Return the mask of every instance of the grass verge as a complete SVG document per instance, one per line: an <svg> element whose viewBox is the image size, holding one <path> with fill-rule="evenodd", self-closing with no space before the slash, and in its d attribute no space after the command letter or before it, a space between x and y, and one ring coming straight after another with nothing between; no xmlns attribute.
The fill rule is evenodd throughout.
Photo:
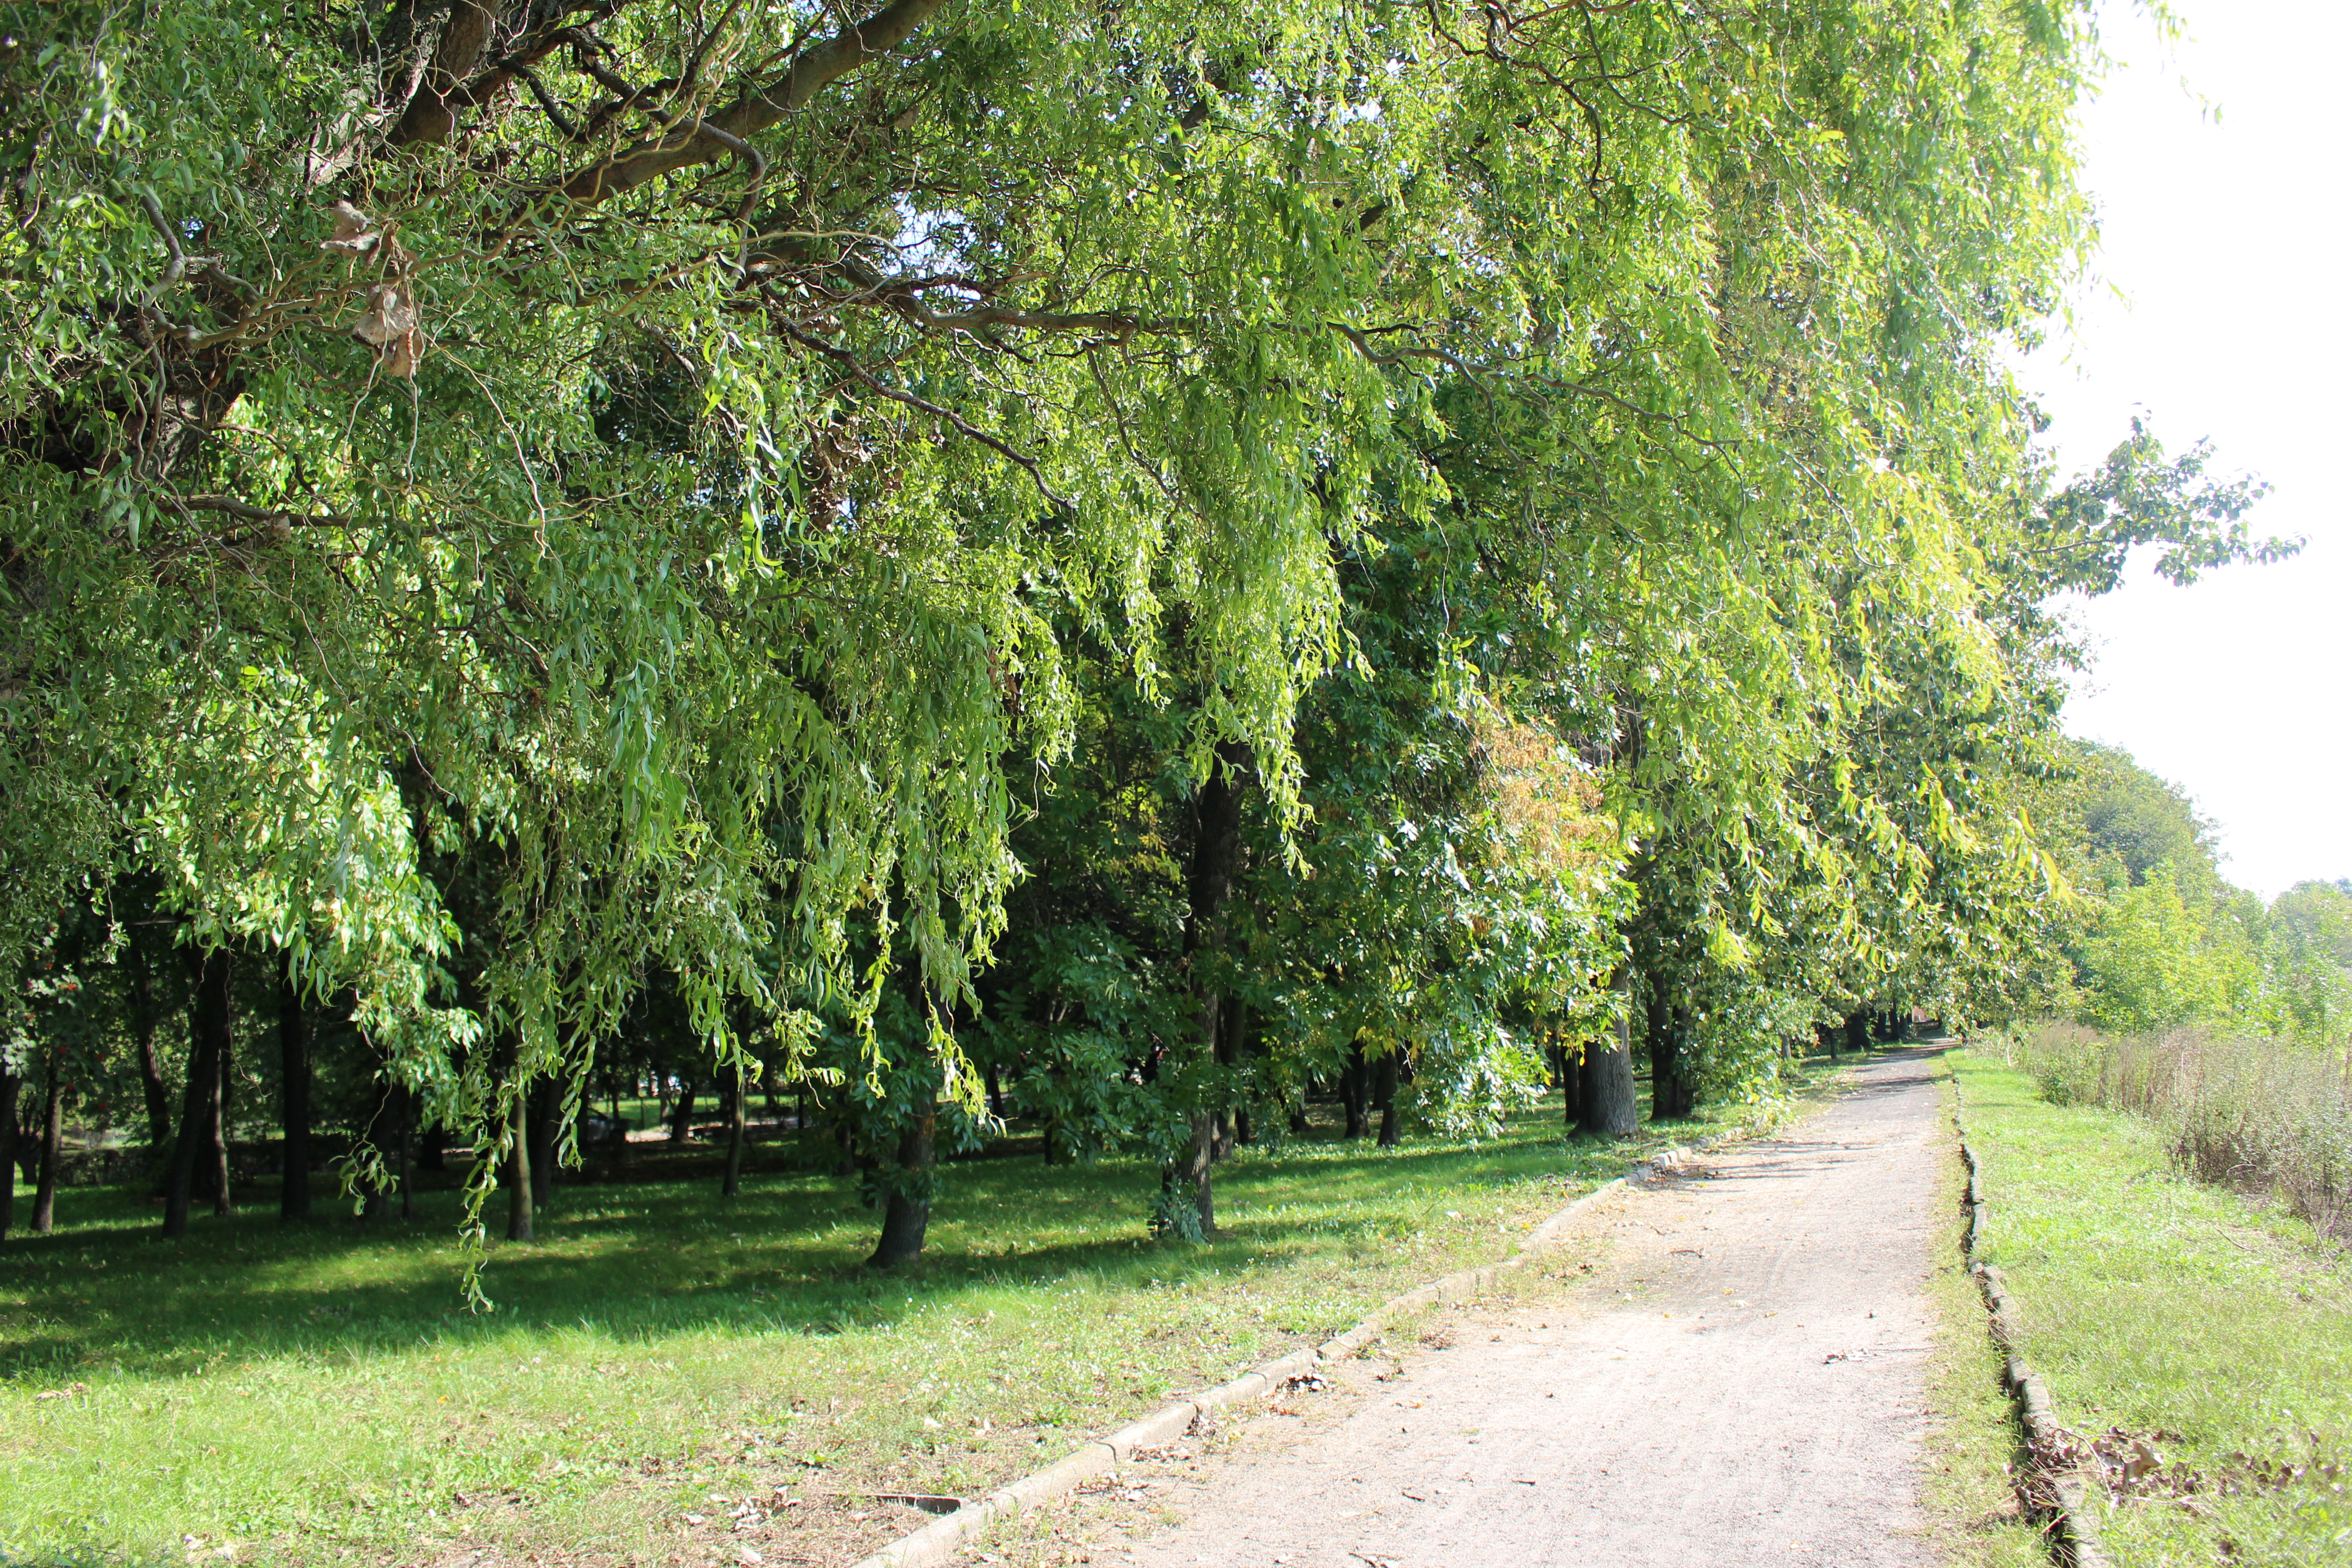
<svg viewBox="0 0 2352 1568"><path fill-rule="evenodd" d="M1936 1267L1927 1288L1938 1321L1927 1375L1935 1425L1925 1453L1924 1503L1939 1524L1938 1538L1949 1553L1951 1568L2052 1568L2051 1549L2038 1524L2028 1517L2011 1481L2011 1471L2027 1458L2014 1404L2003 1385L2002 1361L1990 1337L1984 1302L1964 1260L1966 1173L1955 1137L1938 1180L1939 1223L1935 1246ZM1937 1086L1948 1114L1955 1104L1948 1080Z"/></svg>
<svg viewBox="0 0 2352 1568"><path fill-rule="evenodd" d="M2168 1161L2158 1129L2116 1111L2048 1104L2031 1078L1987 1055L1956 1049L1945 1058L1965 1089L1968 1132L1984 1164L1990 1217L1981 1257L2004 1269L2022 1318L2023 1357L2048 1382L2061 1422L2085 1441L2114 1429L2148 1438L2167 1464L2107 1510L2105 1543L2120 1568L2226 1562L2266 1568L2312 1568L2352 1561L2352 1270L2304 1222L2182 1176ZM1983 1467L1997 1445L1959 1380L1969 1358L1956 1350L1946 1359L1952 1384L1938 1391L1970 1456L1948 1488L1951 1507L1984 1506ZM1969 1315L1951 1289L1957 1273L1939 1275L1948 1321L1984 1337L1981 1303ZM1988 1563L2011 1563L2009 1533L1990 1525L1980 1533ZM1988 1388L1999 1386L1989 1351L1979 1358Z"/></svg>
<svg viewBox="0 0 2352 1568"><path fill-rule="evenodd" d="M0 1257L0 1563L247 1562L751 1562L742 1549L806 1562L846 1562L923 1519L873 1493L979 1494L1060 1456L1069 1442L1350 1325L1372 1304L1433 1276L1508 1253L1514 1237L1655 1143L1732 1128L1740 1111L1666 1128L1633 1148L1562 1138L1555 1108L1515 1117L1504 1137L1475 1148L1411 1142L1397 1151L1312 1137L1272 1156L1245 1150L1219 1173L1220 1243L1155 1244L1139 1234L1156 1173L1132 1161L1046 1169L1034 1158L981 1160L948 1168L924 1264L887 1279L860 1269L875 1224L842 1183L807 1173L761 1176L730 1204L704 1183L562 1187L535 1247L495 1247L487 1283L500 1310L477 1317L457 1309L455 1194L424 1194L413 1226L331 1221L289 1230L256 1207L164 1242L142 1195L121 1187L61 1193L58 1235L11 1241Z"/></svg>

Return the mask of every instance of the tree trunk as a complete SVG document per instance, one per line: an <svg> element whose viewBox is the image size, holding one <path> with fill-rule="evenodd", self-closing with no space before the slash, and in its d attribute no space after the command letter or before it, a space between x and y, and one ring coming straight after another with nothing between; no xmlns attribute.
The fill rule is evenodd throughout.
<svg viewBox="0 0 2352 1568"><path fill-rule="evenodd" d="M533 1183L530 1166L529 1106L532 1086L526 1082L517 1085L508 1130L510 1151L509 1208L507 1239L511 1242L533 1242Z"/></svg>
<svg viewBox="0 0 2352 1568"><path fill-rule="evenodd" d="M394 1173L400 1197L400 1217L404 1221L414 1218L413 1194L411 1188L411 1147L414 1136L416 1097L413 1089L404 1083L399 1089L399 1110L396 1126L397 1155Z"/></svg>
<svg viewBox="0 0 2352 1568"><path fill-rule="evenodd" d="M1399 1144L1400 1124L1397 1100L1400 1063L1398 1054L1393 1049L1379 1058L1373 1068L1372 1100L1381 1113L1378 1147L1393 1148Z"/></svg>
<svg viewBox="0 0 2352 1568"><path fill-rule="evenodd" d="M1579 1125L1581 1113L1581 1076L1584 1049L1582 1042L1571 1044L1564 1040L1558 1047L1564 1110L1564 1123L1571 1131Z"/></svg>
<svg viewBox="0 0 2352 1568"><path fill-rule="evenodd" d="M889 1185L883 1226L877 1248L867 1261L869 1268L885 1271L917 1259L924 1244L930 1205L929 1187L935 1163L936 1103L919 1107L908 1127L902 1132L898 1152L898 1176Z"/></svg>
<svg viewBox="0 0 2352 1568"><path fill-rule="evenodd" d="M1870 1043L1867 1010L1857 1008L1846 1020L1845 1033L1847 1047L1858 1054L1867 1056Z"/></svg>
<svg viewBox="0 0 2352 1568"><path fill-rule="evenodd" d="M1686 1119L1696 1105L1683 1047L1687 1031L1687 1013L1671 1004L1664 982L1653 975L1644 1012L1652 1072L1653 1094L1652 1121Z"/></svg>
<svg viewBox="0 0 2352 1568"><path fill-rule="evenodd" d="M221 1096L221 1058L228 1040L228 949L215 946L210 953L187 958L195 972L195 998L188 1010L188 1081L179 1102L179 1137L172 1141L172 1180L164 1184L162 1233L173 1237L188 1235L188 1208L194 1194L197 1161L212 1142L212 1116Z"/></svg>
<svg viewBox="0 0 2352 1568"><path fill-rule="evenodd" d="M1191 1134L1180 1155L1163 1173L1163 1191L1171 1212L1161 1228L1171 1234L1178 1231L1174 1211L1186 1205L1196 1217L1199 1239L1214 1239L1218 1235L1214 1221L1212 1174L1218 1119L1215 1111L1204 1110L1194 1117Z"/></svg>
<svg viewBox="0 0 2352 1568"><path fill-rule="evenodd" d="M155 1041L161 1021L155 1006L152 979L148 956L142 944L135 936L127 943L126 963L130 979L132 1003L131 1022L137 1068L141 1078L150 1129L151 1147L160 1153L168 1149L171 1137L171 1118L169 1092L161 1068Z"/></svg>
<svg viewBox="0 0 2352 1568"><path fill-rule="evenodd" d="M691 1138L693 1111L697 1100L697 1084L691 1077L681 1074L679 1079L679 1093L671 1123L670 1135L672 1142L681 1143Z"/></svg>
<svg viewBox="0 0 2352 1568"><path fill-rule="evenodd" d="M13 1224L16 1181L16 1108L23 1080L0 1060L0 1241L5 1239Z"/></svg>
<svg viewBox="0 0 2352 1568"><path fill-rule="evenodd" d="M1630 974L1621 968L1612 984L1628 1007L1612 1033L1587 1041L1583 1058L1580 1089L1580 1131L1612 1138L1633 1137L1637 1129L1637 1104L1631 1051L1630 998L1623 995L1630 988Z"/></svg>
<svg viewBox="0 0 2352 1568"><path fill-rule="evenodd" d="M1237 742L1220 742L1208 776L1195 792L1195 831L1192 856L1187 877L1188 908L1183 949L1197 999L1197 1038L1203 1054L1215 1062L1225 1042L1226 1000L1221 986L1203 974L1206 957L1223 943L1223 910L1229 897L1239 852L1244 773L1251 763L1248 749ZM1200 1237L1215 1237L1212 1173L1223 1128L1223 1105L1203 1106L1193 1119L1186 1147L1163 1172L1163 1188L1173 1202L1179 1194L1189 1194L1197 1210Z"/></svg>
<svg viewBox="0 0 2352 1568"><path fill-rule="evenodd" d="M1216 1059L1220 1066L1230 1069L1238 1068L1247 1055L1248 1005L1241 997L1228 994L1222 999ZM1248 1113L1244 1106L1236 1103L1220 1112L1212 1163L1223 1162L1236 1144L1250 1142Z"/></svg>
<svg viewBox="0 0 2352 1568"><path fill-rule="evenodd" d="M234 1040L233 1032L225 1027L218 1047L219 1064L207 1120L207 1180L216 1216L235 1214L229 1156L229 1140Z"/></svg>
<svg viewBox="0 0 2352 1568"><path fill-rule="evenodd" d="M729 1130L729 1147L722 1185L722 1196L732 1197L739 1194L741 1169L748 1135L747 1080L740 1068L733 1070L735 1090L730 1097L731 1104Z"/></svg>
<svg viewBox="0 0 2352 1568"><path fill-rule="evenodd" d="M833 1136L836 1151L836 1159L833 1173L836 1177L845 1177L854 1174L856 1170L856 1137L854 1125L845 1119L835 1122Z"/></svg>
<svg viewBox="0 0 2352 1568"><path fill-rule="evenodd" d="M281 966L278 986L278 1017L281 1055L282 1096L281 1219L289 1222L306 1221L311 1215L310 1162L311 1018L295 979L290 955Z"/></svg>
<svg viewBox="0 0 2352 1568"><path fill-rule="evenodd" d="M1370 1066L1360 1041L1351 1045L1339 1076L1339 1089L1345 1117L1345 1137L1350 1141L1370 1135Z"/></svg>
<svg viewBox="0 0 2352 1568"><path fill-rule="evenodd" d="M55 1196L58 1177L62 1139L63 1053L60 1047L53 1047L47 1060L41 1126L40 1164L30 1229L35 1236L53 1233Z"/></svg>
<svg viewBox="0 0 2352 1568"><path fill-rule="evenodd" d="M192 1050L184 1094L180 1128L173 1148L163 1230L164 1237L176 1237L186 1233L201 1151L206 1146L215 1110L225 1047L230 1026L230 959L226 949L217 949L189 959L196 973L191 1013Z"/></svg>
<svg viewBox="0 0 2352 1568"><path fill-rule="evenodd" d="M559 1134L565 1095L562 1079L551 1076L535 1085L531 1099L536 1111L530 1119L530 1147L529 1163L535 1208L546 1208L551 1202L553 1183L558 1163Z"/></svg>
<svg viewBox="0 0 2352 1568"><path fill-rule="evenodd" d="M985 1064L984 1071L985 1089L990 1113L1000 1124L1005 1120L1004 1103L1001 1081L999 1063L992 1059Z"/></svg>
<svg viewBox="0 0 2352 1568"><path fill-rule="evenodd" d="M1294 1135L1302 1136L1311 1132L1312 1125L1303 1096L1289 1110L1287 1125L1289 1132Z"/></svg>

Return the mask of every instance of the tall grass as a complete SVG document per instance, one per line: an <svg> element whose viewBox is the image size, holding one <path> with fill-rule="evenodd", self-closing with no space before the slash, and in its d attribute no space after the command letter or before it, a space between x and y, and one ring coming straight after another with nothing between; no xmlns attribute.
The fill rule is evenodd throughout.
<svg viewBox="0 0 2352 1568"><path fill-rule="evenodd" d="M2048 1023L2022 1033L2011 1044L2011 1062L2030 1071L2050 1100L2060 1105L2095 1105L2143 1116L2163 1128L2169 1154L2184 1171L2200 1180L2267 1197L2311 1223L2324 1238L2352 1241L2352 1045L2334 1048L2183 1027L2154 1035L2104 1034L2070 1023Z"/></svg>

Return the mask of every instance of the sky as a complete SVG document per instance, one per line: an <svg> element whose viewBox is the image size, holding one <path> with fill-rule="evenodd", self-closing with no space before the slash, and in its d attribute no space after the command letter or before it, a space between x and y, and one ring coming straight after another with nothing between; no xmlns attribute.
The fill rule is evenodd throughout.
<svg viewBox="0 0 2352 1568"><path fill-rule="evenodd" d="M2167 46L2135 5L2108 5L2102 22L2108 51L2123 62L2084 111L2084 184L2100 208L2101 258L2074 303L2074 328L2026 362L2021 378L2054 419L2050 435L2069 470L2094 464L2143 409L2169 449L2210 438L2216 473L2252 472L2275 488L2249 520L2258 532L2307 538L2303 554L2280 565L2229 567L2184 590L2160 582L2141 563L2124 587L2075 611L2097 649L2098 664L2065 709L2070 732L2128 749L2146 767L2184 787L2220 826L2226 877L2269 898L2303 879L2352 877L2352 121L2341 98L2344 60L2352 57L2352 6L2274 0L2176 0L2186 35Z"/></svg>

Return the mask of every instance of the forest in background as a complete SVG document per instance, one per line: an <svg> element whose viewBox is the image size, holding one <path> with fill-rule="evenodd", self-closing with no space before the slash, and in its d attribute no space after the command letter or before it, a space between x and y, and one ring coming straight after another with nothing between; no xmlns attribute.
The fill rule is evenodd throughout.
<svg viewBox="0 0 2352 1568"><path fill-rule="evenodd" d="M1634 1131L1638 1055L1657 1119L1759 1091L1797 1043L1923 1012L1990 1024L2071 1010L2140 1026L2184 996L2325 1033L2336 1004L2284 955L2301 916L2247 910L2179 843L2097 816L2095 785L2125 764L2064 741L2056 713L2082 655L2054 604L2114 589L2136 548L2172 580L2292 551L2243 521L2260 489L2134 427L2093 472L2054 474L2009 356L2035 339L2095 239L2069 116L2103 66L2089 7L1276 3L1220 7L894 2L847 22L827 6L397 0L342 7L7 6L0 56L0 944L14 967L0 1097L47 1226L68 1124L128 1131L170 1237L236 1202L238 1144L263 1144L289 1219L335 1200L380 1215L413 1170L468 1151L469 1234L530 1237L534 1199L601 1137L598 1100L715 1089L739 1159L752 1086L788 1100L880 1214L877 1266L919 1256L940 1160L1023 1127L1053 1163L1138 1154L1163 1172L1140 1230L1213 1237L1215 1167L1243 1141L1278 1145L1309 1093L1339 1095L1351 1133L1478 1139L1549 1080L1594 1137Z"/></svg>

